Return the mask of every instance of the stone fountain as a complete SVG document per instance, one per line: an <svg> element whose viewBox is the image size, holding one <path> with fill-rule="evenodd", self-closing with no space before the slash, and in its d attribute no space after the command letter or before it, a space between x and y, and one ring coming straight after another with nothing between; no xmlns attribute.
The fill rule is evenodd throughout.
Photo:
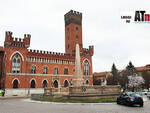
<svg viewBox="0 0 150 113"><path fill-rule="evenodd" d="M45 89L45 94L49 94L54 96L52 97L57 97L61 98L59 97L74 99L81 99L79 100L86 99L92 99L103 98L103 97L105 98L109 96L113 97L118 95L119 93L120 95L120 86L118 85L111 86L109 85L110 86L105 85L101 86L85 86L84 84L84 80L81 68L80 53L80 51L79 44L76 44L75 65L75 72L73 76L72 85L68 88L51 88Z"/></svg>

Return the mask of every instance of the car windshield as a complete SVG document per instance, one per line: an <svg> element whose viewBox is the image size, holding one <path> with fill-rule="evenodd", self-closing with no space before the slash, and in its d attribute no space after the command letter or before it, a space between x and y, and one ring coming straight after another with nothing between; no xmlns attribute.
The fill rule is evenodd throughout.
<svg viewBox="0 0 150 113"><path fill-rule="evenodd" d="M140 95L135 93L129 93L128 95L134 98L136 97L140 97Z"/></svg>

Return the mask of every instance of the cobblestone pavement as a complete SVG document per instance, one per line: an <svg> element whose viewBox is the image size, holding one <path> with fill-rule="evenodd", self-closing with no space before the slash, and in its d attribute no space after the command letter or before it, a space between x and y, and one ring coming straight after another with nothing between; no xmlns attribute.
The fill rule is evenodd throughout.
<svg viewBox="0 0 150 113"><path fill-rule="evenodd" d="M57 103L39 102L35 102L27 101L30 99L0 99L0 113L150 113L150 100L149 100L144 103L144 107L131 107L120 105L115 104L117 103L105 103L93 104L95 103L87 104L65 104Z"/></svg>

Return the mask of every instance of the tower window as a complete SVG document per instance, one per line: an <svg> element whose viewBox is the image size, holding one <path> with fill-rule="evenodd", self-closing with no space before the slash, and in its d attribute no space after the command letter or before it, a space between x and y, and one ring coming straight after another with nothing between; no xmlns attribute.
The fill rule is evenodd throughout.
<svg viewBox="0 0 150 113"><path fill-rule="evenodd" d="M78 27L76 27L76 31L78 31Z"/></svg>
<svg viewBox="0 0 150 113"><path fill-rule="evenodd" d="M68 50L69 48L69 43L68 45Z"/></svg>

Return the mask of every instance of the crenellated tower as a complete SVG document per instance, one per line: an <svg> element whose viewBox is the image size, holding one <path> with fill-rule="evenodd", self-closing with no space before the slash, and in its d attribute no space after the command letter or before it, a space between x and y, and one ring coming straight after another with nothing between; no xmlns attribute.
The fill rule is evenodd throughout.
<svg viewBox="0 0 150 113"><path fill-rule="evenodd" d="M66 54L75 54L75 48L77 43L78 43L80 48L84 47L83 46L82 41L82 13L76 11L70 10L69 12L64 15L65 19L65 50Z"/></svg>
<svg viewBox="0 0 150 113"><path fill-rule="evenodd" d="M10 46L9 47L11 46L16 47L28 48L30 45L30 41L31 35L29 34L24 34L24 38L23 39L19 38L16 38L12 37L12 35L13 33L9 31L6 31L5 35L5 39L4 46L6 47Z"/></svg>

